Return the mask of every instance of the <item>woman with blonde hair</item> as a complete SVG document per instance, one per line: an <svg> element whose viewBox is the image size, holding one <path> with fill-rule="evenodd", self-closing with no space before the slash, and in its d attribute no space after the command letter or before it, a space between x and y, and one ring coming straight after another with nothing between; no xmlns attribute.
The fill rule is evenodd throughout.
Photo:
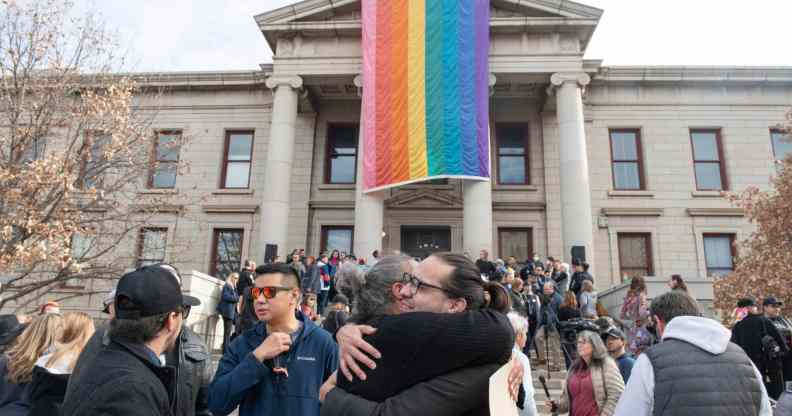
<svg viewBox="0 0 792 416"><path fill-rule="evenodd" d="M39 416L57 415L65 396L68 379L74 368L79 355L95 331L95 327L92 318L84 312L68 312L63 315L62 331L53 348L47 353L39 358L33 371L32 380L29 390L31 406L29 416Z"/></svg>
<svg viewBox="0 0 792 416"><path fill-rule="evenodd" d="M31 381L36 361L51 347L61 335L63 318L56 314L46 314L34 318L29 325L16 340L14 344L0 360L0 414L4 416L28 416L30 404L27 394L28 385Z"/></svg>

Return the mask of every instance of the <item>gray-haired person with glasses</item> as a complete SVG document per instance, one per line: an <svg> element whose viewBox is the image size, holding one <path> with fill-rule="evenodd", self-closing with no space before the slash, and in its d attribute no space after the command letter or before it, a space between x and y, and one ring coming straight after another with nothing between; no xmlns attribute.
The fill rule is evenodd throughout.
<svg viewBox="0 0 792 416"><path fill-rule="evenodd" d="M489 378L497 369L510 360L514 343L514 333L505 314L510 308L510 298L504 287L496 283L483 282L476 264L462 255L439 252L419 263L402 256L384 257L365 274L353 268L342 268L337 276L340 289L354 300L352 322L357 323L342 328L337 336L341 349L343 374L337 374L325 383L320 394L324 398L322 416L430 414L434 416L488 413L488 392ZM515 396L521 382L522 370L515 374ZM357 337L356 333L367 333L365 338Z"/></svg>

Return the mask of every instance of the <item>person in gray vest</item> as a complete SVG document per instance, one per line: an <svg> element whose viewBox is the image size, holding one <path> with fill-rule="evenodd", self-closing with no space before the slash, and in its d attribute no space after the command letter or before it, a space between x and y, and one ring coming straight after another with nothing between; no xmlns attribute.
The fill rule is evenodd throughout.
<svg viewBox="0 0 792 416"><path fill-rule="evenodd" d="M650 305L651 314L662 342L644 351L636 361L629 380L616 408L615 416L712 415L750 415L771 416L773 411L759 371L740 347L730 342L731 332L714 320L701 317L697 302L684 292L672 291L655 298Z"/></svg>

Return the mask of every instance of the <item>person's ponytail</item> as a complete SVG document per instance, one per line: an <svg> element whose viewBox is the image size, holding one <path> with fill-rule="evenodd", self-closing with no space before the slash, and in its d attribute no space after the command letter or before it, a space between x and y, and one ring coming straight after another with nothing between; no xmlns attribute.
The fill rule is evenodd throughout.
<svg viewBox="0 0 792 416"><path fill-rule="evenodd" d="M489 309L497 311L505 314L511 311L511 298L506 288L497 282L482 282L486 300L483 307Z"/></svg>

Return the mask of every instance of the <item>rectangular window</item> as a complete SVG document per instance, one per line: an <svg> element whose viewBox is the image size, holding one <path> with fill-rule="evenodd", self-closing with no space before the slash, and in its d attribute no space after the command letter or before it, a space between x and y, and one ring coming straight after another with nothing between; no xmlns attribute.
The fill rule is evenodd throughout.
<svg viewBox="0 0 792 416"><path fill-rule="evenodd" d="M703 237L705 260L706 262L707 276L725 276L734 271L734 262L735 250L734 246L735 234L704 234Z"/></svg>
<svg viewBox="0 0 792 416"><path fill-rule="evenodd" d="M691 130L690 133L697 190L705 191L708 190L724 190L728 189L725 172L720 130Z"/></svg>
<svg viewBox="0 0 792 416"><path fill-rule="evenodd" d="M617 233L620 273L622 277L649 276L653 276L652 258L651 233Z"/></svg>
<svg viewBox="0 0 792 416"><path fill-rule="evenodd" d="M338 250L339 252L352 253L353 243L353 226L322 226L321 231L321 238L320 251L330 254L334 250Z"/></svg>
<svg viewBox="0 0 792 416"><path fill-rule="evenodd" d="M98 188L102 188L102 178L104 174L109 168L105 154L106 148L111 140L111 136L92 132L87 132L85 137L87 149L83 156L81 177L82 181L81 185L83 189Z"/></svg>
<svg viewBox="0 0 792 416"><path fill-rule="evenodd" d="M356 180L357 150L359 126L350 124L351 125L332 125L328 127L325 167L325 183L332 184L354 184Z"/></svg>
<svg viewBox="0 0 792 416"><path fill-rule="evenodd" d="M636 129L615 129L610 131L610 140L612 164L613 184L613 190L645 190L643 175L642 154L641 145L640 130Z"/></svg>
<svg viewBox="0 0 792 416"><path fill-rule="evenodd" d="M30 139L28 143L25 143L25 147L22 152L21 158L23 163L29 163L39 159L43 158L45 153L46 143L46 139L42 138L33 138L35 139Z"/></svg>
<svg viewBox="0 0 792 416"><path fill-rule="evenodd" d="M533 252L532 243L532 228L498 228L498 241L499 257L505 259L512 256L521 261L530 258Z"/></svg>
<svg viewBox="0 0 792 416"><path fill-rule="evenodd" d="M528 151L528 129L526 125L499 125L496 129L496 136L498 167L498 184L530 184L529 174Z"/></svg>
<svg viewBox="0 0 792 416"><path fill-rule="evenodd" d="M209 274L219 279L225 280L228 275L234 272L239 272L242 260L242 256L244 229L215 229L213 233L213 247L212 258Z"/></svg>
<svg viewBox="0 0 792 416"><path fill-rule="evenodd" d="M136 267L140 267L164 262L165 258L167 239L167 228L154 228L148 227L140 229L138 244L138 254L136 263Z"/></svg>
<svg viewBox="0 0 792 416"><path fill-rule="evenodd" d="M95 243L95 237L91 235L88 235L76 233L72 235L71 244L71 255L73 259L79 262L88 255Z"/></svg>
<svg viewBox="0 0 792 416"><path fill-rule="evenodd" d="M152 167L149 182L149 187L157 189L166 189L175 187L178 166L181 141L181 131L159 131L154 144Z"/></svg>
<svg viewBox="0 0 792 416"><path fill-rule="evenodd" d="M771 131L771 136L774 158L777 164L780 165L789 154L792 154L792 136L776 129Z"/></svg>
<svg viewBox="0 0 792 416"><path fill-rule="evenodd" d="M226 131L225 147L222 171L222 179L221 188L249 188L251 168L254 131Z"/></svg>

